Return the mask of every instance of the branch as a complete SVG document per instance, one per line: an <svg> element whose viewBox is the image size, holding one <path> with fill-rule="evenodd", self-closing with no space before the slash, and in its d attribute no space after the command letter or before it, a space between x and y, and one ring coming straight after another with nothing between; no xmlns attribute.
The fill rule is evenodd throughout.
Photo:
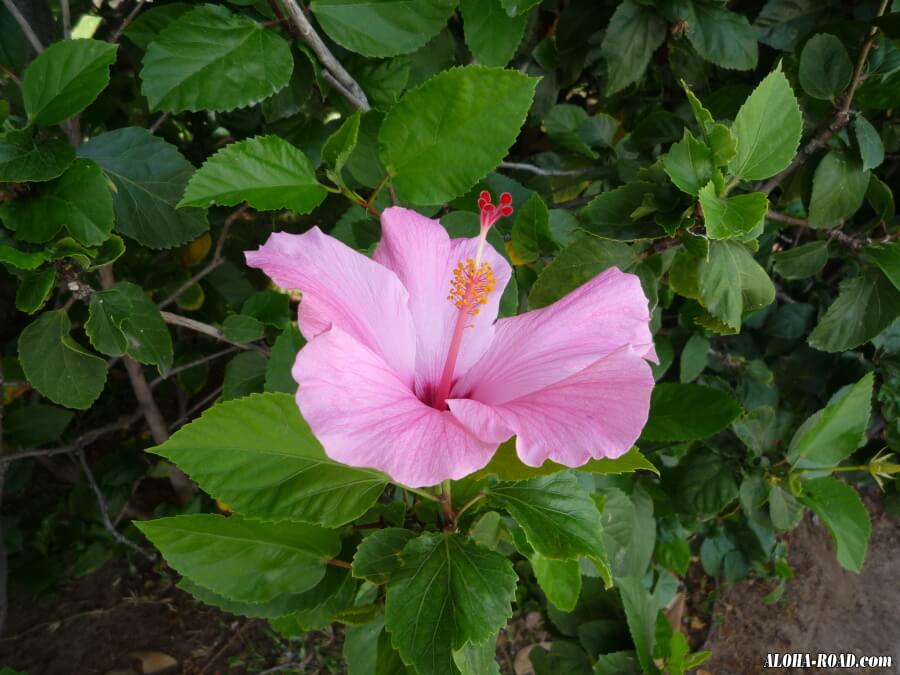
<svg viewBox="0 0 900 675"><path fill-rule="evenodd" d="M169 370L149 383L152 390L162 382L176 374L203 364L216 359L233 353L239 350L237 347L230 347L211 354L207 355Z"/></svg>
<svg viewBox="0 0 900 675"><path fill-rule="evenodd" d="M45 48L21 12L12 0L2 0L4 5L16 21L24 34L39 55Z"/></svg>
<svg viewBox="0 0 900 675"><path fill-rule="evenodd" d="M214 326L186 317L166 311L161 311L161 315L166 323L182 327L208 336L219 341L226 343L243 350L253 350L267 355L268 350L258 345L252 344L245 344L234 342L226 338L222 330Z"/></svg>
<svg viewBox="0 0 900 675"><path fill-rule="evenodd" d="M578 169L546 169L532 164L515 162L502 162L499 166L500 169L516 170L529 172L541 176L574 176L586 173L586 171Z"/></svg>
<svg viewBox="0 0 900 675"><path fill-rule="evenodd" d="M369 111L370 107L365 94L359 85L334 56L316 32L304 13L297 0L283 0L284 5L291 19L298 29L301 37L312 49L327 72L326 77L330 74L339 85L338 90L349 102L362 111Z"/></svg>
<svg viewBox="0 0 900 675"><path fill-rule="evenodd" d="M804 163L816 152L826 144L832 137L849 123L850 117L849 111L856 92L864 77L864 70L868 56L879 33L878 27L873 25L861 49L855 65L851 82L830 124L804 146L785 169L762 185L758 190L768 196L782 181ZM881 17L886 10L889 0L882 0L876 16Z"/></svg>
<svg viewBox="0 0 900 675"><path fill-rule="evenodd" d="M121 24L111 36L109 41L113 43L117 43L124 31L137 15L147 0L138 0L137 4L125 18Z"/></svg>
<svg viewBox="0 0 900 675"><path fill-rule="evenodd" d="M60 0L61 16L63 32L63 36L65 40L71 39L71 19L69 1L67 0Z"/></svg>

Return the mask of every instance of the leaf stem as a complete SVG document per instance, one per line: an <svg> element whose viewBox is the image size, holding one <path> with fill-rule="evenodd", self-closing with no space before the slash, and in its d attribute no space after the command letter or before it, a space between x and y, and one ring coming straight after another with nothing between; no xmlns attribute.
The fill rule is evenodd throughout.
<svg viewBox="0 0 900 675"><path fill-rule="evenodd" d="M328 559L327 564L347 569L352 569L352 565L345 561L337 559Z"/></svg>
<svg viewBox="0 0 900 675"><path fill-rule="evenodd" d="M458 521L464 513L471 507L487 495L483 492L479 492L475 495L468 501L456 512L455 519Z"/></svg>
<svg viewBox="0 0 900 675"><path fill-rule="evenodd" d="M440 498L434 494L426 490L422 489L409 487L402 485L400 487L405 490L412 493L416 494L422 497L433 501L440 502Z"/></svg>
<svg viewBox="0 0 900 675"><path fill-rule="evenodd" d="M441 483L441 492L440 501L442 508L442 512L446 527L455 529L455 519L452 507L451 485L451 481L448 479Z"/></svg>

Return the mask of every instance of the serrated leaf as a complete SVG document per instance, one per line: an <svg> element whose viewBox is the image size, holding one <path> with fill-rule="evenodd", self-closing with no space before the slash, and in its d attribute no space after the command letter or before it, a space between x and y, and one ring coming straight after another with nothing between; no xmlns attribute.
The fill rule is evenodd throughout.
<svg viewBox="0 0 900 675"><path fill-rule="evenodd" d="M401 554L404 572L390 581L386 593L385 623L393 644L406 664L414 666L420 675L451 675L456 672L452 653L467 644L480 644L491 638L512 614L511 603L514 597L517 578L509 559L480 547L460 535L427 533L415 538L406 545Z"/></svg>
<svg viewBox="0 0 900 675"><path fill-rule="evenodd" d="M850 82L853 67L846 49L839 38L826 33L816 35L806 42L801 53L798 76L803 90L809 95L818 99L829 100L834 98L845 89Z"/></svg>
<svg viewBox="0 0 900 675"><path fill-rule="evenodd" d="M809 206L809 223L815 227L832 227L856 212L862 204L870 181L870 173L862 168L861 164L842 151L834 150L827 153L817 165L813 178L813 188Z"/></svg>
<svg viewBox="0 0 900 675"><path fill-rule="evenodd" d="M854 572L860 572L863 568L872 527L870 518L864 505L853 488L831 477L825 477L806 482L801 500L819 516L831 533L835 545L837 560L844 568Z"/></svg>
<svg viewBox="0 0 900 675"><path fill-rule="evenodd" d="M338 176L357 144L360 126L361 114L358 110L344 120L338 130L327 139L322 148L321 155L323 160Z"/></svg>
<svg viewBox="0 0 900 675"><path fill-rule="evenodd" d="M571 611L576 607L582 584L580 564L578 560L558 560L547 558L535 553L530 560L537 582L546 595L549 602L562 611Z"/></svg>
<svg viewBox="0 0 900 675"><path fill-rule="evenodd" d="M710 181L699 192L699 199L703 212L707 236L713 240L734 238L748 234L761 224L768 210L768 199L763 193L753 192L732 197L721 197L717 195L714 181Z"/></svg>
<svg viewBox="0 0 900 675"><path fill-rule="evenodd" d="M741 414L741 407L731 395L710 387L694 384L661 383L656 385L651 396L651 407L648 421L642 433L642 438L654 441L683 441L698 440L712 435L724 429L737 417Z"/></svg>
<svg viewBox="0 0 900 675"><path fill-rule="evenodd" d="M52 266L26 273L21 279L17 289L15 303L18 310L28 314L32 314L42 308L52 292L56 277L56 268Z"/></svg>
<svg viewBox="0 0 900 675"><path fill-rule="evenodd" d="M706 144L696 139L689 130L685 127L683 139L672 145L669 151L663 158L663 166L665 171L679 189L686 193L697 196L701 188L709 182L713 172L712 152Z"/></svg>
<svg viewBox="0 0 900 675"><path fill-rule="evenodd" d="M265 335L265 327L259 320L254 317L243 314L232 314L227 317L221 326L225 337L232 342L245 343L256 341Z"/></svg>
<svg viewBox="0 0 900 675"><path fill-rule="evenodd" d="M648 675L653 675L659 672L653 659L653 649L655 640L657 609L654 599L643 585L641 577L624 577L617 580L617 585L619 589L629 629L643 672Z"/></svg>
<svg viewBox="0 0 900 675"><path fill-rule="evenodd" d="M503 67L512 59L522 39L528 20L528 14L523 12L512 15L508 14L501 4L501 0L461 0L460 5L466 44L477 62L484 65Z"/></svg>
<svg viewBox="0 0 900 675"><path fill-rule="evenodd" d="M401 199L416 204L439 204L464 194L500 163L517 137L531 103L537 81L518 72L477 66L465 66L444 71L417 88L407 92L386 116L379 133L382 160Z"/></svg>
<svg viewBox="0 0 900 675"><path fill-rule="evenodd" d="M0 137L0 182L41 182L51 180L62 175L75 159L75 154L71 145L60 139L37 139L30 130L10 130Z"/></svg>
<svg viewBox="0 0 900 675"><path fill-rule="evenodd" d="M656 541L656 521L653 515L653 501L642 489L635 490L630 497L617 488L605 488L602 493L603 508L602 512L603 540L609 555L609 566L615 578L644 575L651 561Z"/></svg>
<svg viewBox="0 0 900 675"><path fill-rule="evenodd" d="M59 123L78 113L94 101L109 82L109 67L115 60L118 45L91 39L57 41L40 53L24 72L22 83L22 95L26 113L31 121L45 126Z"/></svg>
<svg viewBox="0 0 900 675"><path fill-rule="evenodd" d="M106 379L106 364L104 360L86 351L70 337L71 324L65 311L57 310L44 313L22 331L18 340L19 358L23 370L30 383L43 395L52 401L69 408L86 409L90 407L103 390Z"/></svg>
<svg viewBox="0 0 900 675"><path fill-rule="evenodd" d="M194 8L190 5L182 2L174 2L166 5L144 9L125 29L123 35L133 42L138 47L144 50L156 39L161 31L180 16Z"/></svg>
<svg viewBox="0 0 900 675"><path fill-rule="evenodd" d="M308 158L291 144L276 136L263 136L227 145L210 158L192 176L178 207L191 206L206 207L215 204L232 206L245 202L259 210L290 209L299 213L308 213L321 203L327 194L325 188L316 180L314 168Z"/></svg>
<svg viewBox="0 0 900 675"><path fill-rule="evenodd" d="M792 51L798 38L809 33L817 24L833 10L832 4L818 0L768 0L757 17L755 23L759 41L775 49Z"/></svg>
<svg viewBox="0 0 900 675"><path fill-rule="evenodd" d="M205 490L245 515L272 520L299 520L336 528L359 517L375 503L387 483L387 478L375 471L351 468L329 459L301 416L292 395L270 393L218 404L208 410L197 420L179 430L165 443L151 451L174 462Z"/></svg>
<svg viewBox="0 0 900 675"><path fill-rule="evenodd" d="M652 8L631 0L627 0L618 4L610 21L601 45L601 51L608 63L608 79L606 89L607 96L616 93L639 79L643 74L653 54L666 38L666 25L664 19Z"/></svg>
<svg viewBox="0 0 900 675"><path fill-rule="evenodd" d="M741 70L753 70L757 64L758 52L756 35L746 16L728 10L724 5L693 0L689 0L682 6L689 10L684 18L687 23L685 32L691 44L702 58L722 68Z"/></svg>
<svg viewBox="0 0 900 675"><path fill-rule="evenodd" d="M816 241L773 254L774 269L778 274L787 279L801 279L813 276L819 272L827 262L829 257L828 244L827 240Z"/></svg>
<svg viewBox="0 0 900 675"><path fill-rule="evenodd" d="M802 116L798 102L779 64L754 90L738 111L731 129L737 141L737 152L730 165L735 176L747 180L759 180L767 178L786 168L796 154L802 131Z"/></svg>
<svg viewBox="0 0 900 675"><path fill-rule="evenodd" d="M193 208L178 209L176 206L195 168L174 147L144 129L128 127L101 134L79 148L79 155L94 160L114 183L116 189L113 195L117 231L151 248L169 248L191 241L208 229L205 210Z"/></svg>
<svg viewBox="0 0 900 675"><path fill-rule="evenodd" d="M309 7L327 35L341 46L364 56L383 58L416 51L443 29L459 0L374 0L366 2L359 0L313 0Z"/></svg>
<svg viewBox="0 0 900 675"><path fill-rule="evenodd" d="M768 498L769 513L772 524L777 530L788 531L799 525L805 511L803 505L789 492L777 485L773 485L769 492Z"/></svg>
<svg viewBox="0 0 900 675"><path fill-rule="evenodd" d="M402 569L401 552L408 542L416 536L414 532L401 528L385 528L376 531L364 539L358 547L353 559L353 576L363 579L375 584L383 584L388 582Z"/></svg>
<svg viewBox="0 0 900 675"><path fill-rule="evenodd" d="M517 211L512 229L512 245L517 257L525 263L535 261L541 253L550 253L555 247L552 233L549 226L549 212L545 203L538 194L534 193Z"/></svg>
<svg viewBox="0 0 900 675"><path fill-rule="evenodd" d="M44 251L24 251L13 246L4 244L0 244L0 263L4 263L23 270L33 270L41 266L46 259L46 255Z"/></svg>
<svg viewBox="0 0 900 675"><path fill-rule="evenodd" d="M235 514L228 517L210 514L194 514L136 522L136 526L161 552L169 564L181 574L227 599L256 603L271 601L279 595L301 593L316 586L325 574L326 561L336 556L340 549L340 540L335 532L304 523L254 521Z"/></svg>
<svg viewBox="0 0 900 675"><path fill-rule="evenodd" d="M756 261L744 245L735 241L713 241L710 245L710 259L699 261L698 280L701 304L716 318L735 329L740 327L742 314L771 304L775 296L775 288L767 273Z"/></svg>
<svg viewBox="0 0 900 675"><path fill-rule="evenodd" d="M675 479L672 490L677 504L682 512L704 518L716 515L739 497L739 489L733 469L733 464L720 455L705 449L697 448L681 461L675 473Z"/></svg>
<svg viewBox="0 0 900 675"><path fill-rule="evenodd" d="M276 31L268 30L248 17L232 14L226 7L204 4L184 14L167 26L149 46L145 55L141 72L142 90L152 110L175 112L207 110L228 111L260 101L286 86L293 70L293 60L288 43Z"/></svg>
<svg viewBox="0 0 900 675"><path fill-rule="evenodd" d="M830 306L808 338L808 343L814 348L828 352L838 352L856 348L873 338L893 323L900 314L900 291L879 272L871 270L865 274L845 280L840 285L838 297Z"/></svg>
<svg viewBox="0 0 900 675"><path fill-rule="evenodd" d="M887 243L869 245L864 250L864 259L875 264L882 272L887 279L900 291L900 243L894 242Z"/></svg>

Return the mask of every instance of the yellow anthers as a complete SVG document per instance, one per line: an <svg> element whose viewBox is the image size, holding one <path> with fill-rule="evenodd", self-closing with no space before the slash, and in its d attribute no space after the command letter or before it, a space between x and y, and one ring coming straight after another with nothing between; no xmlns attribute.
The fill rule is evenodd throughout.
<svg viewBox="0 0 900 675"><path fill-rule="evenodd" d="M448 298L455 306L473 316L478 314L480 310L479 306L487 303L489 294L496 287L496 280L490 266L487 262L481 262L477 266L472 258L468 258L464 263L460 261L453 271Z"/></svg>

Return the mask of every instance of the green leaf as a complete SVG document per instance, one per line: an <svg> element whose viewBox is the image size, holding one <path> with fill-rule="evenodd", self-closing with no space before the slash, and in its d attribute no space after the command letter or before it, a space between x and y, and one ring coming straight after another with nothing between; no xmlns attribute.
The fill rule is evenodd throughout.
<svg viewBox="0 0 900 675"><path fill-rule="evenodd" d="M726 239L743 236L751 232L762 223L768 209L768 199L763 193L754 192L726 198L717 196L715 182L711 180L699 191L699 199L703 212L707 236L711 239Z"/></svg>
<svg viewBox="0 0 900 675"><path fill-rule="evenodd" d="M335 532L304 523L254 521L235 514L228 517L210 514L193 514L136 522L136 526L161 552L169 564L182 575L228 599L255 603L268 602L281 595L301 593L316 586L324 578L326 561L335 557L340 549L340 540Z"/></svg>
<svg viewBox="0 0 900 675"><path fill-rule="evenodd" d="M656 521L653 515L653 501L643 490L636 489L630 497L617 488L605 488L603 492L603 510L602 514L603 540L609 555L610 568L615 578L630 576L643 576L650 564L656 541Z"/></svg>
<svg viewBox="0 0 900 675"><path fill-rule="evenodd" d="M653 659L653 650L656 633L656 625L657 609L655 601L647 589L643 585L641 577L624 577L617 580L617 585L619 589L628 625L643 672L648 675L659 673Z"/></svg>
<svg viewBox="0 0 900 675"><path fill-rule="evenodd" d="M321 154L323 160L338 176L357 145L360 127L361 113L358 111L345 119L337 131L328 138L322 148Z"/></svg>
<svg viewBox="0 0 900 675"><path fill-rule="evenodd" d="M56 268L51 265L42 269L29 272L23 276L17 289L15 303L18 310L28 314L32 314L41 309L49 297L56 279Z"/></svg>
<svg viewBox="0 0 900 675"><path fill-rule="evenodd" d="M737 140L737 152L730 166L735 176L747 180L759 180L767 178L786 168L796 154L802 131L802 116L798 102L779 64L756 88L740 108L731 129Z"/></svg>
<svg viewBox="0 0 900 675"><path fill-rule="evenodd" d="M215 204L233 206L245 202L259 210L290 209L299 213L308 213L323 201L328 192L316 180L314 168L308 158L291 144L276 136L263 136L227 145L210 158L193 174L178 207L191 206L206 207Z"/></svg>
<svg viewBox="0 0 900 675"><path fill-rule="evenodd" d="M694 384L661 383L656 385L651 396L651 406L648 420L641 437L653 441L686 441L703 439L716 433L727 427L741 412L741 407L732 396L720 390L705 386Z"/></svg>
<svg viewBox="0 0 900 675"><path fill-rule="evenodd" d="M41 446L59 439L65 431L74 416L72 411L54 406L37 403L5 412L3 435L4 441L13 447L32 448Z"/></svg>
<svg viewBox="0 0 900 675"><path fill-rule="evenodd" d="M298 352L305 342L295 325L288 325L276 339L273 345L271 355L267 363L264 391L269 392L281 392L293 394L297 391L297 384L292 375L292 369Z"/></svg>
<svg viewBox="0 0 900 675"><path fill-rule="evenodd" d="M41 266L46 259L45 251L23 251L15 247L4 244L0 244L0 262L22 270L33 270Z"/></svg>
<svg viewBox="0 0 900 675"><path fill-rule="evenodd" d="M559 560L547 558L535 553L530 559L535 576L539 585L546 595L549 602L562 611L571 611L576 607L582 584L580 564L578 560Z"/></svg>
<svg viewBox="0 0 900 675"><path fill-rule="evenodd" d="M254 393L261 393L264 389L267 360L265 356L256 351L245 351L232 358L226 366L223 382L222 402L247 396Z"/></svg>
<svg viewBox="0 0 900 675"><path fill-rule="evenodd" d="M476 480L493 474L502 481L520 481L568 470L570 468L547 460L539 467L531 467L521 462L515 450L515 439L511 439L500 445L489 464L473 476ZM633 448L617 459L590 459L587 464L580 466L577 470L589 473L604 474L630 473L639 470L647 470L659 474L655 466L641 454L637 448Z"/></svg>
<svg viewBox="0 0 900 675"><path fill-rule="evenodd" d="M180 1L143 10L126 28L122 34L142 50L146 50L150 43L156 40L160 32L167 26L179 17L192 9L191 5Z"/></svg>
<svg viewBox="0 0 900 675"><path fill-rule="evenodd" d="M540 4L541 0L500 0L501 4L510 17L526 12L536 5Z"/></svg>
<svg viewBox="0 0 900 675"><path fill-rule="evenodd" d="M894 242L889 243L868 245L864 250L863 258L876 265L899 291L900 289L900 243Z"/></svg>
<svg viewBox="0 0 900 675"><path fill-rule="evenodd" d="M103 390L106 379L106 364L104 360L86 351L70 337L71 324L65 311L57 310L44 313L21 332L18 343L19 359L23 370L30 383L44 396L54 402L70 408L85 409L90 407Z"/></svg>
<svg viewBox="0 0 900 675"><path fill-rule="evenodd" d="M161 370L172 366L173 348L170 334L158 308L146 295L141 287L129 282L121 281L106 290L95 292L91 295L89 317L84 327L93 346L99 351L111 356L120 356L126 353L141 363L157 365Z"/></svg>
<svg viewBox="0 0 900 675"><path fill-rule="evenodd" d="M195 168L174 147L144 129L127 127L102 134L93 138L79 149L79 155L94 160L115 184L113 199L117 231L151 248L169 248L191 241L208 229L205 210L193 208L177 209L176 206Z"/></svg>
<svg viewBox="0 0 900 675"><path fill-rule="evenodd" d="M258 340L265 335L265 327L259 320L254 317L243 314L232 314L227 317L221 326L225 337L232 342L247 343Z"/></svg>
<svg viewBox="0 0 900 675"><path fill-rule="evenodd" d="M832 227L856 212L862 204L870 181L870 173L862 168L861 164L842 151L832 150L825 155L816 168L813 178L813 188L809 206L809 223L815 227Z"/></svg>
<svg viewBox="0 0 900 675"><path fill-rule="evenodd" d="M413 52L423 46L443 29L457 5L457 0L314 0L309 5L317 20L329 37L346 49L366 56L382 58Z"/></svg>
<svg viewBox="0 0 900 675"><path fill-rule="evenodd" d="M2 212L5 224L17 232L17 239L28 242L41 243L52 239L64 225L76 239L88 246L99 244L110 236L114 222L113 202L107 182L97 164L89 160L77 159L59 179L39 187L29 199L14 200Z"/></svg>
<svg viewBox="0 0 900 675"><path fill-rule="evenodd" d="M461 649L467 644L478 645L492 638L511 615L517 577L509 560L498 554L480 547L458 534L427 533L410 540L401 553L403 564L401 573L390 581L387 588L385 612L385 622L394 646L408 665L414 666L420 675L450 675L455 672L452 653Z"/></svg>
<svg viewBox="0 0 900 675"><path fill-rule="evenodd" d="M581 488L576 477L567 471L525 481L499 483L487 489L488 501L495 506L505 509L524 530L528 541L537 553L551 559L574 559L581 555L605 560L606 554L602 544L600 514L590 495Z"/></svg>
<svg viewBox="0 0 900 675"><path fill-rule="evenodd" d="M829 259L828 240L816 241L773 254L774 269L778 274L787 279L802 279L816 275L825 265Z"/></svg>
<svg viewBox="0 0 900 675"><path fill-rule="evenodd" d="M830 477L825 477L806 482L801 500L818 515L831 533L835 545L838 562L846 569L856 572L861 572L865 560L869 537L871 533L871 521L865 507L856 492L849 485Z"/></svg>
<svg viewBox="0 0 900 675"><path fill-rule="evenodd" d="M708 260L700 260L698 278L701 304L714 316L729 326L736 329L740 327L742 314L761 308L771 303L775 296L775 288L767 273L756 261L744 245L735 241L712 241L710 245L710 255Z"/></svg>
<svg viewBox="0 0 900 675"><path fill-rule="evenodd" d="M759 41L775 49L791 51L799 37L809 34L816 25L833 11L833 7L828 3L823 3L818 0L768 0L755 21Z"/></svg>
<svg viewBox="0 0 900 675"><path fill-rule="evenodd" d="M657 238L665 236L664 230L651 220L637 220L633 214L640 211L646 204L654 204L658 198L665 199L665 194L660 186L644 181L633 181L617 188L597 195L584 210L582 226L587 232L606 239L626 241Z"/></svg>
<svg viewBox="0 0 900 675"><path fill-rule="evenodd" d="M776 530L785 531L791 530L797 526L802 519L805 510L802 504L789 492L777 485L773 485L768 494L770 519Z"/></svg>
<svg viewBox="0 0 900 675"><path fill-rule="evenodd" d="M801 86L807 94L817 99L832 100L848 86L851 80L853 67L846 49L841 40L830 34L822 33L816 35L806 42L801 54L798 75Z"/></svg>
<svg viewBox="0 0 900 675"><path fill-rule="evenodd" d="M537 80L513 71L474 66L466 66L445 71L405 94L386 116L379 133L382 161L391 175L400 199L415 204L439 204L464 194L500 163L517 137L532 101Z"/></svg>
<svg viewBox="0 0 900 675"><path fill-rule="evenodd" d="M387 478L375 471L352 468L329 459L303 419L292 396L285 394L264 394L219 404L209 409L197 420L179 430L167 441L151 451L174 462L212 496L221 500L245 515L271 520L296 520L336 527L358 518L376 502L387 482Z"/></svg>
<svg viewBox="0 0 900 675"><path fill-rule="evenodd" d="M147 98L151 110L174 112L207 110L227 111L261 101L284 87L290 79L294 62L288 43L275 31L266 29L250 18L233 14L225 7L205 3L184 14L167 26L147 48L141 72L142 92Z"/></svg>
<svg viewBox="0 0 900 675"><path fill-rule="evenodd" d="M733 473L732 464L723 457L704 448L693 450L677 469L673 492L681 511L703 518L714 516L739 497L739 488Z"/></svg>
<svg viewBox="0 0 900 675"><path fill-rule="evenodd" d="M685 345L680 357L680 369L679 378L681 383L690 383L700 375L706 367L708 362L710 347L710 342L708 338L701 333L693 333Z"/></svg>
<svg viewBox="0 0 900 675"><path fill-rule="evenodd" d="M535 309L549 305L605 270L614 266L624 271L633 271L639 261L632 248L623 243L603 240L589 235L580 238L564 248L550 264L545 267L532 287L528 299L530 308Z"/></svg>
<svg viewBox="0 0 900 675"><path fill-rule="evenodd" d="M518 258L527 263L536 260L541 253L550 253L555 247L552 233L549 226L549 212L545 203L538 194L534 193L518 210L512 228L512 240L513 248Z"/></svg>
<svg viewBox="0 0 900 675"><path fill-rule="evenodd" d="M896 208L893 194L890 188L874 174L872 174L866 196L867 201L875 212L877 217L888 222L894 218Z"/></svg>
<svg viewBox="0 0 900 675"><path fill-rule="evenodd" d="M871 270L865 274L841 282L838 296L809 336L808 341L813 348L828 352L838 352L856 348L870 340L893 323L900 314L900 291L879 272Z"/></svg>
<svg viewBox="0 0 900 675"><path fill-rule="evenodd" d="M91 39L57 41L40 53L24 72L22 83L23 102L30 121L43 125L55 125L80 112L96 99L109 82L109 67L116 60L117 44Z"/></svg>
<svg viewBox="0 0 900 675"><path fill-rule="evenodd" d="M364 539L358 547L353 559L353 577L364 579L375 584L383 584L388 582L400 572L403 566L400 553L408 542L416 536L414 532L401 528L385 528L376 531Z"/></svg>
<svg viewBox="0 0 900 675"><path fill-rule="evenodd" d="M876 168L882 164L885 155L884 146L881 137L875 127L864 116L860 115L853 121L853 130L857 143L862 163L862 169L865 171Z"/></svg>
<svg viewBox="0 0 900 675"><path fill-rule="evenodd" d="M836 466L866 442L866 433L870 416L873 391L873 376L870 372L852 386L845 394L808 418L795 434L790 443L787 458L793 464L803 460L803 466Z"/></svg>
<svg viewBox="0 0 900 675"><path fill-rule="evenodd" d="M702 58L722 68L741 70L751 70L756 67L758 55L756 34L745 16L728 10L721 4L690 0L683 6L690 9L684 19L687 21L686 34L691 44Z"/></svg>
<svg viewBox="0 0 900 675"><path fill-rule="evenodd" d="M472 645L468 644L460 650L452 652L454 663L459 669L460 675L500 675L499 665L496 660L497 644L497 639L490 639L479 645Z"/></svg>
<svg viewBox="0 0 900 675"><path fill-rule="evenodd" d="M712 157L714 165L718 167L725 167L735 157L737 150L737 141L731 129L722 124L717 123L711 126L708 138L708 142L712 152Z"/></svg>
<svg viewBox="0 0 900 675"><path fill-rule="evenodd" d="M37 139L30 130L11 130L0 137L0 182L39 182L51 180L60 176L75 159L74 149L66 142L60 139Z"/></svg>
<svg viewBox="0 0 900 675"><path fill-rule="evenodd" d="M606 59L608 67L607 95L614 94L641 78L653 54L666 38L666 25L664 20L654 9L630 0L626 0L618 5L609 23L601 45L601 52Z"/></svg>
<svg viewBox="0 0 900 675"><path fill-rule="evenodd" d="M597 158L598 154L591 146L606 143L619 125L618 121L603 113L590 117L583 108L569 104L558 104L552 106L544 116L543 127L548 136L561 147L574 153L593 159Z"/></svg>
<svg viewBox="0 0 900 675"><path fill-rule="evenodd" d="M677 187L684 192L696 196L704 185L710 181L713 169L711 150L706 144L696 139L689 130L685 127L683 139L672 145L669 151L663 158L663 168Z"/></svg>
<svg viewBox="0 0 900 675"><path fill-rule="evenodd" d="M484 65L503 67L512 59L523 37L529 16L525 11L512 16L508 14L501 4L501 0L461 0L460 7L464 25L465 42L477 62Z"/></svg>

